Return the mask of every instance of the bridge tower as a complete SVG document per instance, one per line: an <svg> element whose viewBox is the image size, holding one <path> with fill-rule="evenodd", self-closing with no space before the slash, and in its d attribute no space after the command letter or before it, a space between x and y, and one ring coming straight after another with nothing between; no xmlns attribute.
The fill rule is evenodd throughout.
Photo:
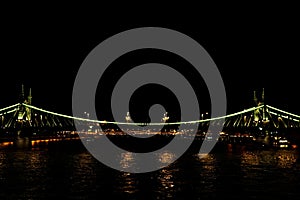
<svg viewBox="0 0 300 200"><path fill-rule="evenodd" d="M23 119L25 113L25 109L24 106L20 105L18 109L18 118L17 118L19 122ZM19 98L19 103L24 103L25 99L24 85L22 83L21 88L21 90Z"/></svg>
<svg viewBox="0 0 300 200"><path fill-rule="evenodd" d="M261 97L259 98L257 98L257 94L255 90L254 93L253 98L255 105L256 106L260 106L262 105L263 107L254 111L254 121L258 122L258 121L262 120L264 122L268 121L267 112L267 108L265 102L265 93L264 88L262 88Z"/></svg>
<svg viewBox="0 0 300 200"><path fill-rule="evenodd" d="M262 101L261 99L261 105L263 105L262 111L263 115L263 120L262 118L263 122L266 122L268 119L266 113L267 115L267 111L266 107L267 109L265 102L265 92L263 87L262 89L262 93L261 97Z"/></svg>
<svg viewBox="0 0 300 200"><path fill-rule="evenodd" d="M254 115L254 121L257 122L259 121L259 110L257 109L258 110L254 110L253 117ZM256 91L254 91L253 98L255 105L256 106L258 106L259 102L258 104L257 94L256 96Z"/></svg>
<svg viewBox="0 0 300 200"><path fill-rule="evenodd" d="M31 126L31 109L22 105L23 103L31 105L32 101L31 87L29 90L29 93L27 98L25 98L25 93L24 86L22 83L21 90L19 101L20 104L18 108L17 120L21 129L25 127Z"/></svg>
<svg viewBox="0 0 300 200"><path fill-rule="evenodd" d="M32 108L26 107L27 121L28 119L30 123L31 121L31 112L32 114L31 109ZM27 104L31 105L32 103L32 102L31 87L30 89L29 87L29 94L27 98Z"/></svg>
<svg viewBox="0 0 300 200"><path fill-rule="evenodd" d="M32 101L31 88L29 88L28 102L29 105L32 105Z"/></svg>

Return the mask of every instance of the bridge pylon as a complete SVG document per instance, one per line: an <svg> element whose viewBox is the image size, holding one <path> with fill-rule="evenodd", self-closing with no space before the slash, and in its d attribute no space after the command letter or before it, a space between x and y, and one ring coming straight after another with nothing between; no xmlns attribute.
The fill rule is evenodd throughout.
<svg viewBox="0 0 300 200"><path fill-rule="evenodd" d="M27 97L28 98L25 98L25 94L24 85L22 84L21 92L20 96L19 103L17 111L17 116L16 114L17 120L16 118L18 130L18 135L20 135L24 128L27 128L32 127L32 122L31 118L32 114L31 108L27 107L26 107L22 104L27 104L31 105L32 101L31 87L29 90L29 93Z"/></svg>
<svg viewBox="0 0 300 200"><path fill-rule="evenodd" d="M253 111L253 119L255 123L256 123L260 130L261 131L265 133L267 131L266 126L267 126L269 121L268 116L269 115L268 112L267 105L265 101L265 92L263 87L261 93L260 98L257 97L257 93L258 92L254 91L253 99L256 107L260 107L259 108Z"/></svg>

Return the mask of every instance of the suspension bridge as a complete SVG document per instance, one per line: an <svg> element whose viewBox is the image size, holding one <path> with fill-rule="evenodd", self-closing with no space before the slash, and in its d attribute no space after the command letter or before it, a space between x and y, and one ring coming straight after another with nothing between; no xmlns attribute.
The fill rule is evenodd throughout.
<svg viewBox="0 0 300 200"><path fill-rule="evenodd" d="M54 133L72 131L104 132L102 126L107 125L127 125L129 129L143 129L140 127L146 124L144 123L135 123L131 121L129 113L124 117L124 121L119 122L113 121L106 121L79 117L62 114L46 110L32 105L31 89L27 98L24 98L24 89L22 85L21 102L13 105L0 109L0 134L5 134L14 133L20 134L24 133L31 134ZM223 116L213 117L214 118L201 119L190 121L168 122L168 116L164 115L162 122L151 123L147 123L148 127L155 129L158 126L163 126L165 127L185 124L186 125L198 125L200 131L205 131L210 126L223 126L223 131L232 132L259 132L263 133L268 132L296 132L300 131L300 116L269 105L265 104L264 99L264 90L259 102L254 91L254 98L255 106L241 111ZM77 127L81 127L80 131ZM108 130L106 131L110 132L113 130Z"/></svg>

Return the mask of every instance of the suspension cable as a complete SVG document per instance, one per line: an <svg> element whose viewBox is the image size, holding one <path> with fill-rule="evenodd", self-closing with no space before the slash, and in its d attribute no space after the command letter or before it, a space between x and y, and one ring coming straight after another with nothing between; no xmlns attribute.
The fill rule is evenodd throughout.
<svg viewBox="0 0 300 200"><path fill-rule="evenodd" d="M272 109L286 114L292 116L299 118L300 118L300 116L292 113L287 112L277 108L267 105L266 104L267 107Z"/></svg>
<svg viewBox="0 0 300 200"><path fill-rule="evenodd" d="M224 116L216 117L208 119L200 120L189 121L181 122L173 122L161 123L163 122L155 123L143 123L123 122L119 122L109 121L101 120L103 121L83 118L71 116L66 115L57 113L50 111L45 110L34 106L23 103L22 105L23 105L29 108L40 111L46 113L54 115L71 119L89 122L107 124L126 125L135 125L139 126L144 125L151 125L155 126L160 125L173 125L188 124L192 124L206 122L223 119L227 117L231 117L249 112L260 108L264 106L263 105L255 107L250 108L248 109Z"/></svg>
<svg viewBox="0 0 300 200"><path fill-rule="evenodd" d="M8 109L15 107L20 105L20 103L18 103L13 105L0 109L0 113L1 112Z"/></svg>

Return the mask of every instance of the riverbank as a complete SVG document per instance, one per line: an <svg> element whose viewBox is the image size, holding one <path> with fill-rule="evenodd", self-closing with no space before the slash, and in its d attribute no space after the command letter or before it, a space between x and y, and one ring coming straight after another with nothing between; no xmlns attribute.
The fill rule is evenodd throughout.
<svg viewBox="0 0 300 200"><path fill-rule="evenodd" d="M299 144L290 142L290 141L284 138L256 137L251 137L247 136L239 137L232 135L226 135L219 137L216 139L201 136L191 137L183 136L179 137L175 137L175 135L167 134L154 135L148 138L137 138L129 135L111 134L103 135L105 134L83 134L79 136L78 134L74 134L70 135L63 135L55 136L43 135L27 137L0 137L0 149L9 146L14 146L22 148L27 147L46 146L50 144L61 142L76 141L82 144L95 143L95 144L103 138L107 136L110 141L122 149L133 152L149 152L157 150L167 145L173 140L190 140L191 144L189 148L190 152L198 152L205 139L206 144L211 143L213 147L211 151L222 149L233 150L236 148L243 148L251 150L254 149L260 150L273 148L282 149L298 149Z"/></svg>

